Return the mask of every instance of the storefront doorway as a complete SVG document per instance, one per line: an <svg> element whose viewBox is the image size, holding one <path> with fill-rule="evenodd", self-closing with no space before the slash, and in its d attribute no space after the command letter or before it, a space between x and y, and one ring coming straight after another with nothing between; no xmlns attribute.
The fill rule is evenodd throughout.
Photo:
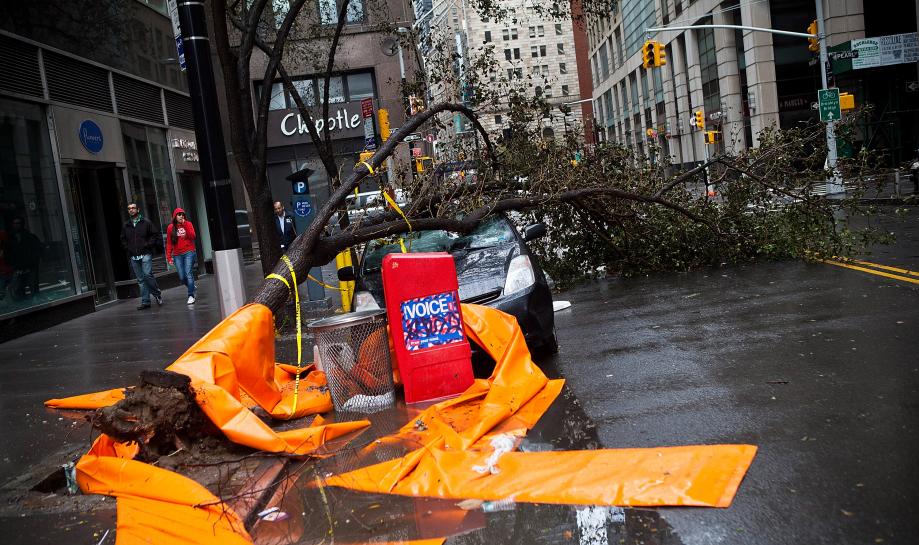
<svg viewBox="0 0 919 545"><path fill-rule="evenodd" d="M96 306L115 300L115 279L128 277L127 260L117 258L121 253L120 235L122 220L126 205L116 168L112 165L80 162L68 168L69 183L76 221L75 228L78 232L78 264L85 289L94 293Z"/></svg>

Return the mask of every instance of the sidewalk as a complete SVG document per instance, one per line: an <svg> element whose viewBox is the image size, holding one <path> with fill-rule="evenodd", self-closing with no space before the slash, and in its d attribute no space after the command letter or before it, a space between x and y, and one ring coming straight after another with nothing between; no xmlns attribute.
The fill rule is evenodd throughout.
<svg viewBox="0 0 919 545"><path fill-rule="evenodd" d="M104 390L136 383L141 369L163 369L221 320L214 275L199 278L197 302L191 306L185 305L186 291L184 286L164 290L165 305L142 311L135 310L139 299L120 300L95 312L47 329L0 344L0 430L4 434L0 446L0 484L5 483L36 461L36 456L59 450L64 442L87 443L90 431L87 423L73 421L43 407L46 399ZM262 281L259 263L246 265L247 294L251 294Z"/></svg>

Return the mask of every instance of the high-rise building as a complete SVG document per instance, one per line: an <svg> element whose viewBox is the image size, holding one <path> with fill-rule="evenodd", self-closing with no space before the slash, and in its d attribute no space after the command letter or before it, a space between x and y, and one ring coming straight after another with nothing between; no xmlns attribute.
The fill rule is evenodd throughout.
<svg viewBox="0 0 919 545"><path fill-rule="evenodd" d="M575 29L571 19L556 19L541 13L525 0L514 0L501 3L501 8L509 10L515 15L499 20L484 20L475 8L456 0L434 0L430 13L417 24L437 30L422 37L421 52L430 52L430 40L449 41L458 58L455 70L460 75L455 85L431 82L431 102L467 102L469 90L464 90L463 70L470 70L474 60L490 47L497 62L493 72L479 79L481 84L488 85L504 78L514 84L522 84L527 92L545 99L552 106L549 116L541 120L541 131L544 137L560 137L568 132L581 131L582 112L578 102L583 99L578 80ZM475 108L483 126L489 133L499 136L509 127L508 104L504 103L487 109ZM460 136L473 137L472 125L456 114L451 131L441 131L440 141L452 140Z"/></svg>
<svg viewBox="0 0 919 545"><path fill-rule="evenodd" d="M651 28L700 25L736 25L805 33L816 16L816 3L785 0L727 2L718 0L620 0L604 17L589 16L587 25L597 138L630 145L640 152L649 151L649 141L656 141L675 164L692 164L713 153L755 146L759 133L769 126L788 128L816 118L817 90L822 87L818 54L808 49L808 38L729 28L702 28L686 30L647 31ZM884 149L892 165L912 157L919 141L919 93L909 90L917 79L916 6L913 1L869 2L822 1L827 43L831 53L830 84L854 95L856 105L874 104L874 112L858 129L856 140L840 148L840 153L849 153L861 146ZM647 38L661 42L667 63L660 68L643 69L641 48ZM702 130L691 123L697 111L702 113L706 130L720 131L722 139L709 147L704 144Z"/></svg>

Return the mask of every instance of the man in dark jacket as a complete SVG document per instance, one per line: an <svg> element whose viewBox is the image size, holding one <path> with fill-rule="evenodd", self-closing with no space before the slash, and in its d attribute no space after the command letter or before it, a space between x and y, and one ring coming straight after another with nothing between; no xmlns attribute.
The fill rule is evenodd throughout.
<svg viewBox="0 0 919 545"><path fill-rule="evenodd" d="M276 216L275 221L275 225L278 235L281 251L285 252L297 235L294 224L293 218L287 214L281 202L279 201L274 203L274 209Z"/></svg>
<svg viewBox="0 0 919 545"><path fill-rule="evenodd" d="M163 304L162 293L152 273L152 253L160 242L160 235L150 221L141 216L137 204L131 202L128 206L129 219L123 226L121 236L122 245L130 259L133 270L140 286L141 300L138 310L150 309L151 304L150 299L151 293L159 306Z"/></svg>

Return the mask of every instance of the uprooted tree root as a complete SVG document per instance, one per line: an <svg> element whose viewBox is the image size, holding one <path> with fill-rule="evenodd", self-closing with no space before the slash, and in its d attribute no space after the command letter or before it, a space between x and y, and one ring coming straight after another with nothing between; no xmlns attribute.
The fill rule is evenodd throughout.
<svg viewBox="0 0 919 545"><path fill-rule="evenodd" d="M197 405L189 376L168 371L141 371L141 383L138 387L127 389L125 399L114 405L96 410L92 420L93 426L119 442L136 442L140 449L137 458L142 461L151 462L180 450L189 450L220 433Z"/></svg>

